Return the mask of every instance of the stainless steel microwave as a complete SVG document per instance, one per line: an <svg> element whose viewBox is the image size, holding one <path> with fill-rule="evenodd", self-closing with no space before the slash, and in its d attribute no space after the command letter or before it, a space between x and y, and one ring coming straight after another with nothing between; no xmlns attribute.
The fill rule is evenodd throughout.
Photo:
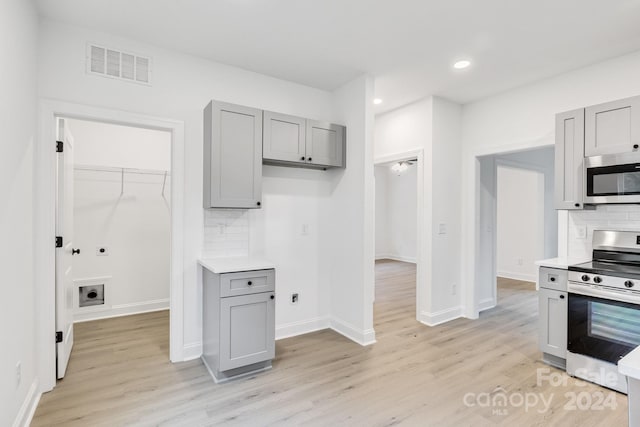
<svg viewBox="0 0 640 427"><path fill-rule="evenodd" d="M604 204L609 203L614 204L635 203L640 204L640 151L620 154L588 157L585 160L585 191L584 204Z"/></svg>

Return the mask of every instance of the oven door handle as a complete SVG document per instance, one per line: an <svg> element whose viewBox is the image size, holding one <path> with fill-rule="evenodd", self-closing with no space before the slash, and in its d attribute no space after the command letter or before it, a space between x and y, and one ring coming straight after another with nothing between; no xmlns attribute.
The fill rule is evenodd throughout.
<svg viewBox="0 0 640 427"><path fill-rule="evenodd" d="M570 293L617 301L625 302L635 304L640 304L640 293L626 291L613 288L597 287L569 282L567 288L568 292Z"/></svg>

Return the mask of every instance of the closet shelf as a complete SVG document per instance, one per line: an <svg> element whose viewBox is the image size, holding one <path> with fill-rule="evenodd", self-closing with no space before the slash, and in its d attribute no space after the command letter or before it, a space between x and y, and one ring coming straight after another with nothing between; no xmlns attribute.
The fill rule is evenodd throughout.
<svg viewBox="0 0 640 427"><path fill-rule="evenodd" d="M141 169L135 168L113 167L92 165L74 164L74 170L81 171L111 172L121 174L121 195L124 194L124 175L127 174L154 175L163 177L162 190L162 198L164 196L166 185L166 178L172 174L167 170Z"/></svg>

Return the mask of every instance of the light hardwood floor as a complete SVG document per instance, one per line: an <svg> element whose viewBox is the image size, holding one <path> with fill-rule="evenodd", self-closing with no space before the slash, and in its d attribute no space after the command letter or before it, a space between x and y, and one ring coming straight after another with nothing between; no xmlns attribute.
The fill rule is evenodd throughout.
<svg viewBox="0 0 640 427"><path fill-rule="evenodd" d="M171 425L189 426L212 425L328 425L378 426L399 424L425 426L624 426L627 422L627 397L613 392L616 410L571 410L563 408L570 400L564 393L581 393L590 398L605 390L590 384L580 387L567 377L567 386L553 387L546 381L537 386L537 368L557 375L561 372L541 363L537 345L537 298L531 284L509 280L499 280L499 306L483 313L477 321L459 319L437 327L428 327L415 322L415 267L411 264L384 261L376 263L375 345L364 348L329 330L278 341L273 371L221 385L215 385L199 360L176 364L168 363L168 312L161 312L86 323L76 325L76 343L65 379L51 392L43 396L32 425L89 426ZM527 410L519 405L520 397L532 399L534 394L551 401L550 409L543 412L543 403ZM499 395L502 389L514 405L483 407L485 397Z"/></svg>

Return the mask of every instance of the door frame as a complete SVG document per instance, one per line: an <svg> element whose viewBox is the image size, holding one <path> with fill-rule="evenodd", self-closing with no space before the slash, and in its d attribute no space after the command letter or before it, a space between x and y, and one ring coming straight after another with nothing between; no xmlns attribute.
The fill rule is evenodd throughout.
<svg viewBox="0 0 640 427"><path fill-rule="evenodd" d="M171 166L172 170L171 201L170 308L170 361L177 362L184 360L183 347L183 330L184 214L184 176L185 172L184 121L161 118L135 113L41 98L39 104L38 137L35 143L34 158L34 229L35 287L37 366L41 392L51 391L56 385L55 303L55 235L56 179L55 124L58 117L78 119L167 131L171 133Z"/></svg>
<svg viewBox="0 0 640 427"><path fill-rule="evenodd" d="M407 160L416 158L417 188L416 186L417 217L416 232L417 236L416 247L416 320L422 322L422 318L421 314L427 310L427 304L426 297L429 293L428 284L426 273L428 270L428 262L430 259L430 246L427 245L428 239L425 235L426 225L424 202L424 149L415 149L383 156L374 159L374 167L382 164Z"/></svg>
<svg viewBox="0 0 640 427"><path fill-rule="evenodd" d="M481 275L478 270L481 257L480 241L482 232L480 219L481 181L480 177L481 167L481 158L493 155L509 154L528 150L555 146L554 135L551 133L540 138L513 144L467 149L463 154L463 214L462 218L463 236L462 242L463 272L462 284L464 317L471 319L478 319L481 306L477 290L482 286L483 280L492 280ZM558 256L566 256L568 217L565 211L559 211L558 222Z"/></svg>

